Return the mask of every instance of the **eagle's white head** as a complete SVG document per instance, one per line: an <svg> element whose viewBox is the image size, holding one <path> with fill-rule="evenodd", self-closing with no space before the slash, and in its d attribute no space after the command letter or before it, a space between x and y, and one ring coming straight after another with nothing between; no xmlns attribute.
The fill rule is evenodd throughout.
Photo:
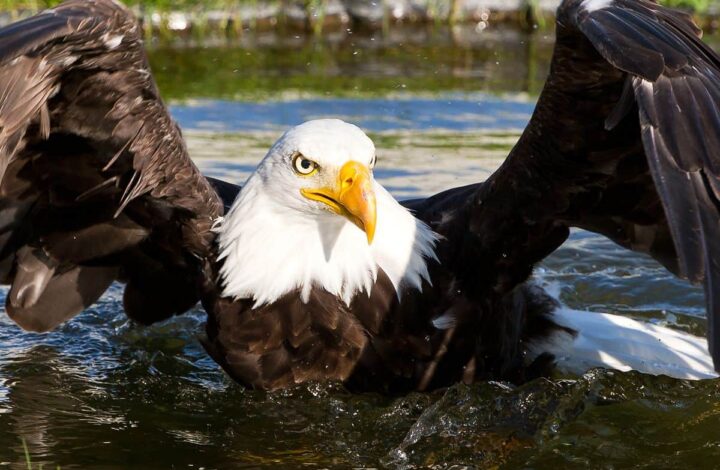
<svg viewBox="0 0 720 470"><path fill-rule="evenodd" d="M421 288L423 279L428 280L427 259L434 259L435 234L397 202L372 176L376 158L374 143L356 126L333 118L306 122L288 131L275 143L250 177L217 230L222 265L221 270L225 296L254 299L256 306L272 302L292 291L299 290L303 300L307 300L313 288L322 288L349 303L358 292L370 292L377 278L378 268L384 270L400 296L401 288Z"/></svg>

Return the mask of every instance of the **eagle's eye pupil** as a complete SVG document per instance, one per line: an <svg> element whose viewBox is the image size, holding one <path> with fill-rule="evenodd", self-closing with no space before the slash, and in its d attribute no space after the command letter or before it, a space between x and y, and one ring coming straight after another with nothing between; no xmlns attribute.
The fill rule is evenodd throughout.
<svg viewBox="0 0 720 470"><path fill-rule="evenodd" d="M302 168L307 170L308 169L311 167L311 164L309 160L305 159L303 159L301 163Z"/></svg>

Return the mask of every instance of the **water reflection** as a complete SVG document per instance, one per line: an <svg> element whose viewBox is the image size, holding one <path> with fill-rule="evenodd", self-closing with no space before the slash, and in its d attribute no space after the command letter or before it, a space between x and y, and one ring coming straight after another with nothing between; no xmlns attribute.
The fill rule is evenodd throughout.
<svg viewBox="0 0 720 470"><path fill-rule="evenodd" d="M393 93L432 93L451 90L467 92L511 93L524 92L534 95L538 93L546 76L552 51L553 31L547 31L530 34L511 28L492 28L479 31L468 25L454 30L427 26L421 27L394 29L386 33L345 31L321 37L277 34L273 32L247 34L236 40L175 41L170 47L160 43L151 48L151 64L163 96L174 100L201 97L257 99L276 99L308 94L334 96L386 96Z"/></svg>
<svg viewBox="0 0 720 470"><path fill-rule="evenodd" d="M198 100L172 107L173 114L185 130L189 129L219 132L283 130L308 120L320 118L337 118L351 122L370 132L409 130L417 132L431 130L474 131L481 129L485 131L504 131L524 128L532 113L532 103L525 99L505 97L501 99L482 94L454 95L446 93L431 99L418 98L380 99L315 99L268 101L257 103Z"/></svg>

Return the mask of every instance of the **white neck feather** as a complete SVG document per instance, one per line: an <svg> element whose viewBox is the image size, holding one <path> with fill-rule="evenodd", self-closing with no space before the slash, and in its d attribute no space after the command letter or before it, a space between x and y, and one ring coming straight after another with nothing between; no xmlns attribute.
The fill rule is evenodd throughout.
<svg viewBox="0 0 720 470"><path fill-rule="evenodd" d="M223 295L239 299L254 299L256 307L275 301L285 294L300 289L302 300L308 301L312 287L319 287L342 298L347 305L358 292L370 292L377 278L378 267L388 276L399 296L402 287L421 289L423 279L430 282L426 259L436 259L434 251L436 236L428 226L417 219L403 207L379 184L375 183L377 203L377 221L375 237L372 245L368 245L365 233L344 218L331 213L318 217L312 217L279 204L265 188L262 178L252 175L226 216L218 225L219 259L224 260L220 272L224 287Z"/></svg>

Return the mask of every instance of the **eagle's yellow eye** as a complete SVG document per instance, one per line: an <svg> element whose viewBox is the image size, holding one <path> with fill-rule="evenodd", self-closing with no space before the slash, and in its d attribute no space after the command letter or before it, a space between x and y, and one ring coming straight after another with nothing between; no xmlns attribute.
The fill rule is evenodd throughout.
<svg viewBox="0 0 720 470"><path fill-rule="evenodd" d="M311 174L317 170L318 166L315 162L306 158L301 154L297 154L293 159L293 166L295 170L298 174L306 176Z"/></svg>

